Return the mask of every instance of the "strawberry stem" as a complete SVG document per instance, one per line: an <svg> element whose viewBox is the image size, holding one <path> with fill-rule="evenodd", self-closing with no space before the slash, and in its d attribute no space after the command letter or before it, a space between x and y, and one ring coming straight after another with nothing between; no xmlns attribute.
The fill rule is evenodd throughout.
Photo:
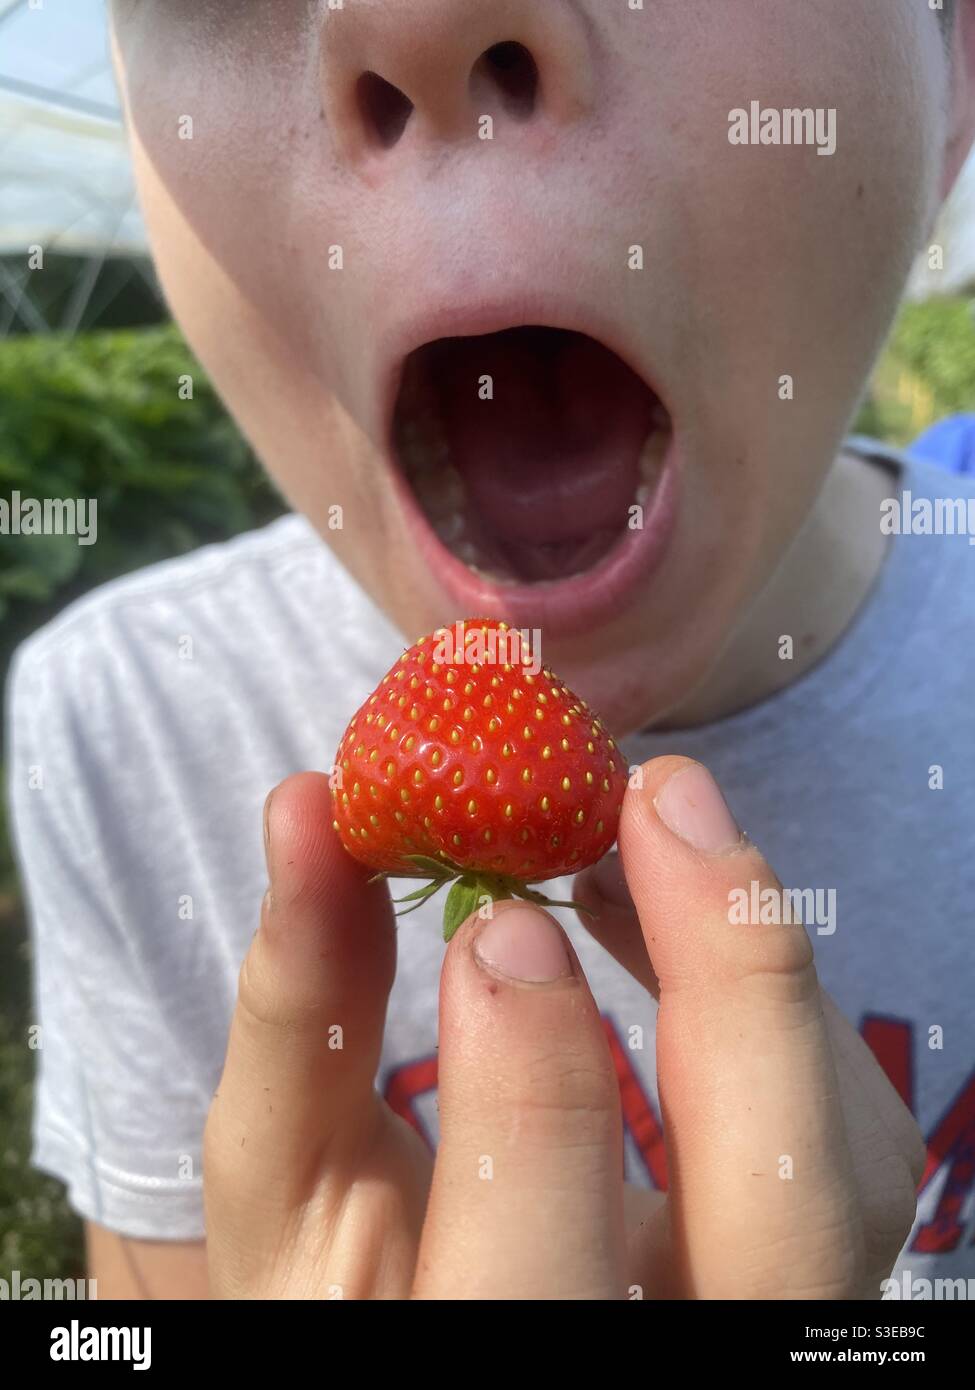
<svg viewBox="0 0 975 1390"><path fill-rule="evenodd" d="M404 916L420 907L448 883L452 884L444 909L443 932L445 942L449 942L460 925L476 910L494 902L519 898L547 908L569 908L592 915L592 910L580 903L551 899L539 891L529 888L525 882L512 876L465 869L450 861L417 854L405 856L406 860L415 866L417 871L411 875L403 870L381 871L367 881L371 883L394 877L429 877L429 881L418 889L394 900L396 904L409 903L413 905L400 909L396 915Z"/></svg>

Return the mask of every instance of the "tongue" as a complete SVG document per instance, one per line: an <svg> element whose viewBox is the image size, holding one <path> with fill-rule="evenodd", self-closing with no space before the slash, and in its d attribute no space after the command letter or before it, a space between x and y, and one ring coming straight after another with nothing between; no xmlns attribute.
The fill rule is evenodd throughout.
<svg viewBox="0 0 975 1390"><path fill-rule="evenodd" d="M605 550L624 527L639 483L639 455L653 424L654 396L612 352L587 337L549 329L521 328L481 338L453 340L444 344L442 410L451 462L464 477L471 513L482 536L521 570L542 578L585 566L596 550ZM480 400L479 385L485 375L493 380L493 399Z"/></svg>

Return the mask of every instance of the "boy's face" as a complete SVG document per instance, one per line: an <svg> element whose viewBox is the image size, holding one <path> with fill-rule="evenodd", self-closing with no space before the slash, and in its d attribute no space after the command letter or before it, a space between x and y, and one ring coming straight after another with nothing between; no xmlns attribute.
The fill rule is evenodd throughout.
<svg viewBox="0 0 975 1390"><path fill-rule="evenodd" d="M943 176L947 69L937 21L923 0L643 0L642 10L606 0L344 0L343 7L289 0L115 0L115 31L147 220L168 299L193 346L289 501L312 519L351 571L410 638L457 617L490 614L543 631L542 656L623 732L680 701L706 675L751 599L765 584L823 484L935 208ZM730 144L730 112L760 108L819 110L819 145Z"/></svg>

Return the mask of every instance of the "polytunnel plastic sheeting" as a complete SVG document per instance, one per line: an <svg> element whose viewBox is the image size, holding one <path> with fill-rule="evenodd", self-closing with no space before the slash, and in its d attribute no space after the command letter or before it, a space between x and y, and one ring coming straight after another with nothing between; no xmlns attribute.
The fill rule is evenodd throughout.
<svg viewBox="0 0 975 1390"><path fill-rule="evenodd" d="M975 291L975 151L973 151L951 195L940 214L930 240L930 249L918 259L909 286L909 297L922 300L933 295Z"/></svg>
<svg viewBox="0 0 975 1390"><path fill-rule="evenodd" d="M17 255L38 244L47 250L97 254L143 254L146 249L145 231L135 201L131 168L108 49L105 0L0 0L0 253Z"/></svg>

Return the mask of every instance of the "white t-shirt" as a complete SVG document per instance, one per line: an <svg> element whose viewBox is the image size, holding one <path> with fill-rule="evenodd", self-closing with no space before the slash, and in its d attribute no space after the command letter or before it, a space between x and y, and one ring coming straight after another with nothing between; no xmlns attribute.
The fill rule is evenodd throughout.
<svg viewBox="0 0 975 1390"><path fill-rule="evenodd" d="M80 1214L137 1238L202 1237L200 1157L203 1123L221 1069L239 967L253 933L265 884L260 811L267 791L290 772L330 766L347 721L402 650L403 642L302 517L290 515L260 530L112 582L74 604L19 649L9 691L9 793L33 930L37 1019L41 1025L33 1162L64 1181ZM975 549L965 537L912 535L894 539L877 585L848 634L818 667L783 692L739 715L687 733L643 734L622 741L629 764L668 750L697 756L715 771L739 820L789 887L835 889L835 932L812 933L821 979L849 1018L864 1032L918 1117L931 1153L917 1224L899 1265L915 1278L975 1277L975 1027L973 1023L975 902ZM432 1141L435 1137L437 991L443 945L436 902L402 920L398 963L378 1086ZM665 1164L655 1081L652 1001L566 912L562 913L605 1019L621 1082L629 1179L663 1185ZM907 464L903 483L916 497L975 496L972 485L926 465Z"/></svg>

